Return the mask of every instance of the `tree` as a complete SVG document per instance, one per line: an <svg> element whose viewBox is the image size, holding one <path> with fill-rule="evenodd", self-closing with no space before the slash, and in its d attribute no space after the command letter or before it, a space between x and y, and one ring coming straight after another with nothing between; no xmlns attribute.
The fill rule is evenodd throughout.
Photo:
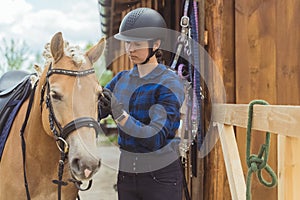
<svg viewBox="0 0 300 200"><path fill-rule="evenodd" d="M29 60L30 54L29 47L26 43L26 42L13 39L11 39L8 41L4 38L3 38L0 43L0 74L2 74L7 71L10 70L16 70L23 69L25 70L29 68L29 64L28 66L24 66L27 61Z"/></svg>

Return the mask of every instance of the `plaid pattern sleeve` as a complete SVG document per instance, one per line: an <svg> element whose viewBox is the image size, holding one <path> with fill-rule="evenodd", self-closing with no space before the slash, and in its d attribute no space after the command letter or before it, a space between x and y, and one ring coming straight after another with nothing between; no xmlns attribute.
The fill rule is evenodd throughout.
<svg viewBox="0 0 300 200"><path fill-rule="evenodd" d="M184 99L183 83L175 73L169 70L163 65L159 65L149 74L141 79L138 75L137 68L135 67L130 71L125 71L118 74L114 78L107 86L115 95L119 102L123 103L125 110L131 115L125 124L125 125L119 128L119 136L118 141L121 149L132 152L143 153L157 151L169 143L175 137L175 133L179 126L180 122L180 108Z"/></svg>

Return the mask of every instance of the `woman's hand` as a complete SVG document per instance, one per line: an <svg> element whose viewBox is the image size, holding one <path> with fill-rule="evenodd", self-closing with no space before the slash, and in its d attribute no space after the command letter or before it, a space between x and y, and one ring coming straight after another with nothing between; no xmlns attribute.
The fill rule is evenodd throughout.
<svg viewBox="0 0 300 200"><path fill-rule="evenodd" d="M114 95L109 89L105 88L104 87L102 94L99 99L99 104L101 111L102 112L108 115L109 114L111 114L114 119L116 119L120 117L123 113L123 104L119 103Z"/></svg>

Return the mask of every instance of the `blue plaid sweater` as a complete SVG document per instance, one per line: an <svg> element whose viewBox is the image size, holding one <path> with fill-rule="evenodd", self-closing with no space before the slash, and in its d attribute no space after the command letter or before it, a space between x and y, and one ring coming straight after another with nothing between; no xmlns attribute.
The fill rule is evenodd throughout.
<svg viewBox="0 0 300 200"><path fill-rule="evenodd" d="M130 71L121 71L105 86L113 92L118 101L124 105L124 109L130 116L124 126L118 126L119 132L118 140L121 150L137 153L155 152L171 142L175 136L175 132L178 128L180 124L180 108L184 100L184 94L183 83L179 77L172 71L167 69L165 65L160 64L151 72L140 79L136 64Z"/></svg>

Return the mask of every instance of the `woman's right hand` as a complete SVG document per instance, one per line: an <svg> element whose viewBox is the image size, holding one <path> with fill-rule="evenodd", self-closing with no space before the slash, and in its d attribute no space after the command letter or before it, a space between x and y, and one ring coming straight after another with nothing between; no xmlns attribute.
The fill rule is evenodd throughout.
<svg viewBox="0 0 300 200"><path fill-rule="evenodd" d="M123 104L119 103L116 98L110 90L106 88L104 88L102 92L102 94L99 99L99 104L101 111L102 114L101 115L105 114L107 116L108 114L112 114L112 116L115 120L116 119L123 114Z"/></svg>

